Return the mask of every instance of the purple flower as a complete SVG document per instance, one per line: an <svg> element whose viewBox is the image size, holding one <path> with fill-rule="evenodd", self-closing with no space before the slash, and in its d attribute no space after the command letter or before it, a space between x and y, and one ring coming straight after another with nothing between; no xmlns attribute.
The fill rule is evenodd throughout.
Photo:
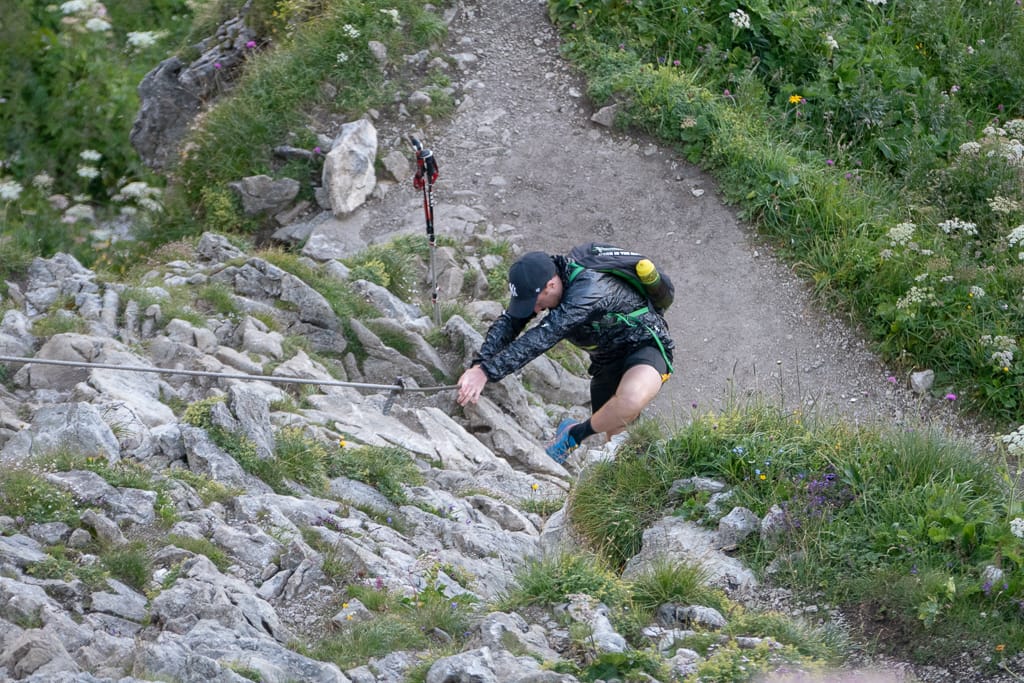
<svg viewBox="0 0 1024 683"><path fill-rule="evenodd" d="M222 67L221 63L217 62L215 63L214 64L214 68L218 70L220 70Z"/></svg>
<svg viewBox="0 0 1024 683"><path fill-rule="evenodd" d="M917 568L914 564L910 570L910 574L915 575L918 573L918 569Z"/></svg>
<svg viewBox="0 0 1024 683"><path fill-rule="evenodd" d="M891 375L887 377L886 381L892 384L898 383L897 382L897 378L894 376L891 376Z"/></svg>
<svg viewBox="0 0 1024 683"><path fill-rule="evenodd" d="M731 93L729 89L724 89L723 94L723 96L727 97L731 97Z"/></svg>
<svg viewBox="0 0 1024 683"><path fill-rule="evenodd" d="M944 398L949 401L953 401L957 400L957 395L954 393L947 393Z"/></svg>
<svg viewBox="0 0 1024 683"><path fill-rule="evenodd" d="M625 45L624 43L620 43L618 47L620 51L624 51L626 46Z"/></svg>
<svg viewBox="0 0 1024 683"><path fill-rule="evenodd" d="M314 147L313 152L315 154L321 154L321 149L319 146L315 146L317 147Z"/></svg>
<svg viewBox="0 0 1024 683"><path fill-rule="evenodd" d="M695 409L696 409L698 405L699 404L695 401L691 403L691 407Z"/></svg>
<svg viewBox="0 0 1024 683"><path fill-rule="evenodd" d="M827 159L825 162L827 166L834 166L835 162L831 159Z"/></svg>
<svg viewBox="0 0 1024 683"><path fill-rule="evenodd" d="M848 172L847 172L844 174L844 178L848 180L852 179L852 173Z"/></svg>
<svg viewBox="0 0 1024 683"><path fill-rule="evenodd" d="M256 47L256 42L253 40L251 40L246 42L245 47L249 49L252 49Z"/></svg>
<svg viewBox="0 0 1024 683"><path fill-rule="evenodd" d="M681 64L680 60L673 60L673 66L679 67Z"/></svg>

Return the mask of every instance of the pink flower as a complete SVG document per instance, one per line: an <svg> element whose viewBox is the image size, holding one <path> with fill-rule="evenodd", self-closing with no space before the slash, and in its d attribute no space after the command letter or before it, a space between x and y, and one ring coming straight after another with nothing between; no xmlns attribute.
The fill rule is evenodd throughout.
<svg viewBox="0 0 1024 683"><path fill-rule="evenodd" d="M256 42L252 40L246 42L245 47L249 49L252 49L256 47Z"/></svg>
<svg viewBox="0 0 1024 683"><path fill-rule="evenodd" d="M222 67L221 63L217 62L215 63L214 64L214 68L218 70L222 68Z"/></svg>
<svg viewBox="0 0 1024 683"><path fill-rule="evenodd" d="M831 159L827 159L825 162L827 166L833 166L835 162Z"/></svg>
<svg viewBox="0 0 1024 683"><path fill-rule="evenodd" d="M953 401L957 400L957 395L953 393L947 393L944 398L949 401Z"/></svg>
<svg viewBox="0 0 1024 683"><path fill-rule="evenodd" d="M723 92L723 96L727 97L731 97L731 93L729 89L725 89Z"/></svg>
<svg viewBox="0 0 1024 683"><path fill-rule="evenodd" d="M891 376L891 375L887 377L886 381L892 384L898 383L897 382L897 378L894 376Z"/></svg>

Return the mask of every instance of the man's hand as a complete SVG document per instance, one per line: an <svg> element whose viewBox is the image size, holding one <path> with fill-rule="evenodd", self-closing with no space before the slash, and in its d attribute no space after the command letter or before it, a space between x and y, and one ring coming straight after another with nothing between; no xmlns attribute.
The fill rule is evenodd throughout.
<svg viewBox="0 0 1024 683"><path fill-rule="evenodd" d="M466 370L459 379L457 384L459 388L457 402L464 407L467 403L477 403L482 391L488 380L486 375L478 364Z"/></svg>

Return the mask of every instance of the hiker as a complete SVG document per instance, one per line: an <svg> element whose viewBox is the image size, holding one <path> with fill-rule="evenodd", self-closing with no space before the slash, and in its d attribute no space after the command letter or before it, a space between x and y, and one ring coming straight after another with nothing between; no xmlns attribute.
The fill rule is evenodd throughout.
<svg viewBox="0 0 1024 683"><path fill-rule="evenodd" d="M548 455L561 464L590 435L603 432L609 437L622 431L652 401L672 372L672 342L665 319L650 306L648 299L629 283L616 275L580 266L568 257L536 251L525 254L509 269L510 302L507 310L492 324L476 357L458 381L458 404L476 403L486 383L505 378L564 339L589 352L590 361L592 417L580 423L568 417L558 425L554 441L545 448ZM543 311L548 311L543 320L523 334L529 320Z"/></svg>

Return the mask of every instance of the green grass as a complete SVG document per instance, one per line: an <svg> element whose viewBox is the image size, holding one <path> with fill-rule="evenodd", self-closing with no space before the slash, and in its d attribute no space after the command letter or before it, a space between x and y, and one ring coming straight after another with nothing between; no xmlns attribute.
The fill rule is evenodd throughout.
<svg viewBox="0 0 1024 683"><path fill-rule="evenodd" d="M964 444L927 427L896 430L807 417L758 404L696 417L692 423L663 440L633 439L615 463L595 464L572 492L570 518L580 535L618 567L638 551L642 533L654 519L675 513L715 526L699 494L669 502L666 491L671 482L696 475L724 482L733 493L728 506L744 506L763 518L774 505L783 510L783 531L776 538L749 537L738 549L744 563L758 571L774 563L773 583L789 586L804 599L840 605L853 615L865 615L865 627L876 629L873 617L883 613L891 636L878 644L899 653L913 643L912 654L921 660L939 660L961 651L963 642L978 652L1024 648L1020 609L1024 588L1020 575L1024 560L1024 542L1009 522L1024 515L1024 510L1005 461L981 456ZM643 583L641 606L649 607L674 591L700 584L680 568L659 567ZM985 572L988 567L1000 567L1003 576L992 582Z"/></svg>
<svg viewBox="0 0 1024 683"><path fill-rule="evenodd" d="M959 2L820 4L797 0L779 9L765 3L745 6L750 26L737 27L728 15L734 8L703 0L683 8L654 3L551 0L548 9L566 40L565 51L586 73L594 102L623 101L619 124L652 133L713 173L739 213L773 239L826 305L844 311L862 323L890 363L903 371L927 366L936 370L935 398L954 393L959 403L1012 429L1021 422L1024 368L1019 346L1024 333L1024 309L1018 294L1024 277L1011 231L1024 220L1024 174L1005 154L1012 139L1019 139L1024 91L1020 51L1008 47L1024 35L1024 17L1011 1L967 8ZM888 231L904 221L916 225L913 241L893 249ZM915 285L927 295L923 304L908 303ZM1007 349L986 340L997 337L1012 339ZM950 228L954 217L970 228ZM963 151L964 142L978 147L978 152Z"/></svg>

